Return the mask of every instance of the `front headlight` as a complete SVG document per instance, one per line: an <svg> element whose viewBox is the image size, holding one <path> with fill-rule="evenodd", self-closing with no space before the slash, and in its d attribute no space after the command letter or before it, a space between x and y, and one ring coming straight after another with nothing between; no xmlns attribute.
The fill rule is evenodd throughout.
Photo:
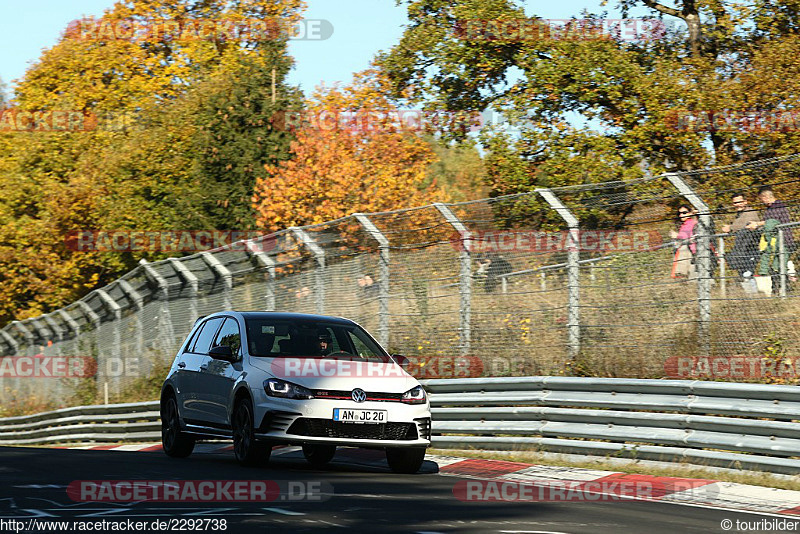
<svg viewBox="0 0 800 534"><path fill-rule="evenodd" d="M426 401L426 397L425 390L420 386L416 386L402 395L401 402L408 404L424 404Z"/></svg>
<svg viewBox="0 0 800 534"><path fill-rule="evenodd" d="M264 389L268 396L292 399L310 399L314 398L313 393L308 388L289 382L273 378L270 378L264 382Z"/></svg>

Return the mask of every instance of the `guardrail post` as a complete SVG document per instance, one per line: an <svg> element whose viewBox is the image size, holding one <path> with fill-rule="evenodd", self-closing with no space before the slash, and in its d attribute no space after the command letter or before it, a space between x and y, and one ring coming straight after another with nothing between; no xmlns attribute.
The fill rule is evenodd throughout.
<svg viewBox="0 0 800 534"><path fill-rule="evenodd" d="M310 250L314 256L317 264L315 271L315 297L317 313L324 314L325 306L325 280L324 276L326 267L324 250L312 239L310 235L301 228L292 226L289 230L300 240L300 242Z"/></svg>
<svg viewBox="0 0 800 534"><path fill-rule="evenodd" d="M198 317L197 302L199 286L199 281L196 275L184 265L179 259L173 258L169 258L169 262L182 281L190 287L191 295L189 301L189 311L191 319L189 327ZM150 268L156 281L164 294L164 299L168 301L168 286L166 280L153 269ZM145 265L146 272L149 267Z"/></svg>
<svg viewBox="0 0 800 534"><path fill-rule="evenodd" d="M677 174L666 174L665 177L692 206L698 213L698 231L696 262L698 281L698 292L699 314L698 333L701 355L710 356L710 342L711 300L711 256L710 237L712 233L712 220L708 206L690 186Z"/></svg>
<svg viewBox="0 0 800 534"><path fill-rule="evenodd" d="M390 261L389 241L384 235L365 214L358 213L354 216L367 233L378 243L379 249L379 320L378 336L379 341L384 347L388 347L389 341L389 293Z"/></svg>
<svg viewBox="0 0 800 534"><path fill-rule="evenodd" d="M225 287L224 290L224 301L223 306L224 310L232 310L231 293L233 285L232 273L210 252L201 252L201 257L213 272L222 278Z"/></svg>
<svg viewBox="0 0 800 534"><path fill-rule="evenodd" d="M778 254L779 262L780 284L780 297L785 298L787 289L787 262L785 240L784 229L778 226L778 247L779 249Z"/></svg>
<svg viewBox="0 0 800 534"><path fill-rule="evenodd" d="M266 268L266 275L265 280L266 284L265 305L265 311L275 311L275 290L274 286L275 282L276 272L275 266L277 262L262 250L259 250L259 246L252 240L248 240L245 245L247 254L256 259L262 268Z"/></svg>
<svg viewBox="0 0 800 534"><path fill-rule="evenodd" d="M542 197L559 215L566 223L569 231L567 264L568 274L568 323L569 353L572 360L576 359L580 351L580 252L578 247L579 239L579 222L577 218L550 189L540 188L536 190Z"/></svg>
<svg viewBox="0 0 800 534"><path fill-rule="evenodd" d="M469 355L471 348L471 306L472 284L471 233L446 204L439 203L433 203L446 220L461 236L462 249L459 255L460 265L459 287L460 297L460 351L462 355Z"/></svg>

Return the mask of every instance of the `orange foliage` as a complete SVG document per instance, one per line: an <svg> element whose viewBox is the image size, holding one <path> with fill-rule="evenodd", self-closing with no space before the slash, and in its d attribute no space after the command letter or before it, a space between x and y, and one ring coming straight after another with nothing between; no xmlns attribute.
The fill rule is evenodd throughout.
<svg viewBox="0 0 800 534"><path fill-rule="evenodd" d="M269 232L292 226L314 224L360 212L386 211L447 200L435 184L423 188L427 168L436 158L429 145L415 132L402 129L391 116L392 108L381 93L381 81L372 70L357 76L354 83L346 88L319 89L303 114L307 120L296 131L296 141L291 144L292 158L276 166L266 166L268 176L256 184L253 200L257 214L257 226ZM336 120L320 121L316 118L341 116L344 111L348 116L369 119L348 125Z"/></svg>

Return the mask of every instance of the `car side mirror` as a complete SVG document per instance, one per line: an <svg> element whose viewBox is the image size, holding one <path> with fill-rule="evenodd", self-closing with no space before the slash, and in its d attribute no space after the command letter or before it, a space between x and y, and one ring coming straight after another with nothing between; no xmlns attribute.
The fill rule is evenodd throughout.
<svg viewBox="0 0 800 534"><path fill-rule="evenodd" d="M409 362L408 358L402 355L398 354L390 354L391 358L399 365L405 370L407 370L409 366Z"/></svg>
<svg viewBox="0 0 800 534"><path fill-rule="evenodd" d="M214 347L210 349L209 354L212 358L229 362L234 362L236 358L232 351L231 347L226 345L220 345Z"/></svg>

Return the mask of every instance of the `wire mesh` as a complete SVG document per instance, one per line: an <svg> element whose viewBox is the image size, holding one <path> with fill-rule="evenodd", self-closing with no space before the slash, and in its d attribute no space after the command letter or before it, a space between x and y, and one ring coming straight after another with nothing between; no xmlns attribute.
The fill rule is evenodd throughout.
<svg viewBox="0 0 800 534"><path fill-rule="evenodd" d="M709 210L699 214L690 197L668 176L589 184L465 202L354 216L265 236L253 242L140 266L103 289L113 303L95 291L64 309L6 326L0 339L0 399L7 402L35 396L67 406L89 398L128 400L162 378L177 349L198 317L222 310L271 310L336 315L354 319L379 338L388 350L431 365L414 369L423 376L459 376L560 375L776 381L796 380L798 335L795 256L800 229L800 155L731 167L675 173ZM5 359L22 356L44 358L87 358L97 370L89 375L57 378L9 374ZM759 225L749 238L727 227L746 210L758 224L777 217L778 226ZM710 245L709 274L704 276L697 247ZM769 210L762 188L768 184L779 203ZM705 229L697 222L708 215L713 223ZM458 357L472 368L457 367ZM451 364L436 367L436 358ZM570 232L570 216L578 221ZM683 226L695 220L690 232Z"/></svg>

